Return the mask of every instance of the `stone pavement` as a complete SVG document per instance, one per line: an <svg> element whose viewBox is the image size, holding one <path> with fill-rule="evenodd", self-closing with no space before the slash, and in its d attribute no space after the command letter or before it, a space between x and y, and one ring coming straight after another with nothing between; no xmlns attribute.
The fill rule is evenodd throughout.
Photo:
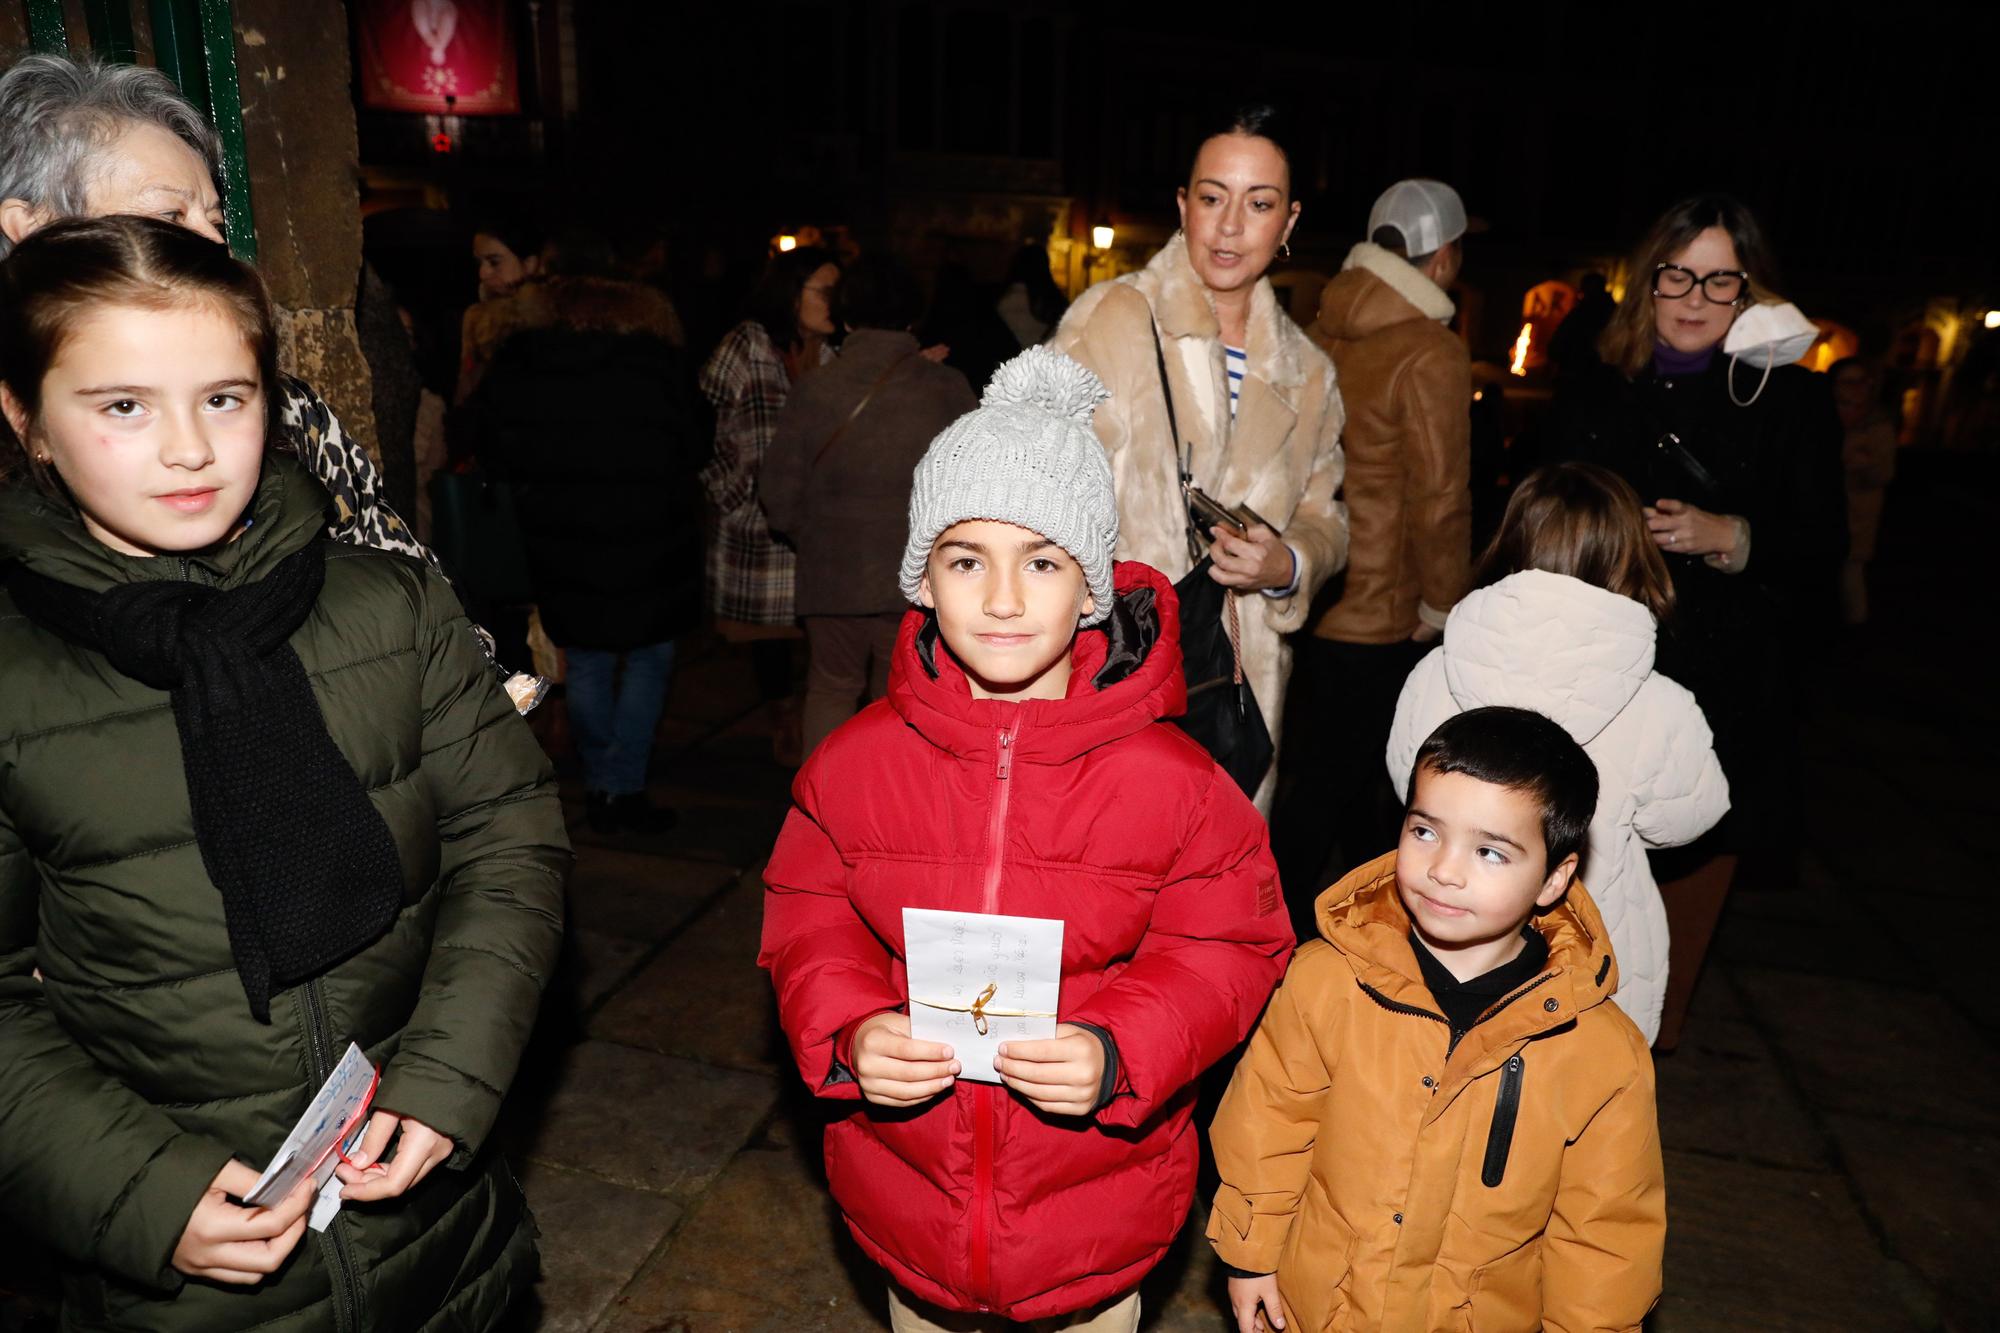
<svg viewBox="0 0 2000 1333"><path fill-rule="evenodd" d="M1878 583L1879 622L1842 642L1823 715L1807 742L1806 871L1796 890L1738 886L1679 1051L1659 1061L1660 1110L1669 1181L1668 1288L1652 1333L1758 1330L1897 1331L1994 1329L2000 1294L1993 1198L2000 1193L2000 1002L1987 961L2000 919L1990 837L1997 821L1990 632L1977 622L2000 508L1956 471L1932 476L1912 459L1893 494ZM886 1325L880 1279L845 1238L826 1198L817 1150L821 1112L789 1068L756 952L760 913L758 868L782 817L788 775L769 761L769 715L757 706L747 660L730 649L689 644L663 729L653 796L681 811L681 826L659 839L591 838L570 790L578 844L568 960L501 1127L542 1224L545 1274L526 1326L554 1333L876 1330ZM1218 1278L1193 1227L1145 1289L1149 1329L1222 1333ZM15 1295L0 1264L0 1329L43 1325L31 1295Z"/></svg>

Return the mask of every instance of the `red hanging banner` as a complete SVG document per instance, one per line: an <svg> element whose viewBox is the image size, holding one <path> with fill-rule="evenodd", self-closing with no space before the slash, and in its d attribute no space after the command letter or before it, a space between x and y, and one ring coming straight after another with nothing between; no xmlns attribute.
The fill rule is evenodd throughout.
<svg viewBox="0 0 2000 1333"><path fill-rule="evenodd" d="M355 14L362 104L369 109L437 114L478 115L519 114L520 106L514 33L508 0L349 0Z"/></svg>

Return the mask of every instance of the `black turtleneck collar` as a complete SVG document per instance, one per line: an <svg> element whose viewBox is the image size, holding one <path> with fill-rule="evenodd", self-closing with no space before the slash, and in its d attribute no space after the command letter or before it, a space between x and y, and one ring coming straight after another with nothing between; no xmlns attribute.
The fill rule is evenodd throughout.
<svg viewBox="0 0 2000 1333"><path fill-rule="evenodd" d="M1539 974L1549 958L1548 943L1531 922L1523 925L1524 948L1514 959L1479 976L1460 982L1425 945L1413 928L1408 938L1425 982L1455 1035L1464 1034L1490 1006Z"/></svg>

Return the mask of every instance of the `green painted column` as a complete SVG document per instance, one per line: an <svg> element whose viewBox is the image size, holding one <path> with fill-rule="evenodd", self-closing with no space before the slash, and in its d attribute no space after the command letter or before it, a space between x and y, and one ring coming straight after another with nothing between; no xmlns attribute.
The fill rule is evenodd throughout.
<svg viewBox="0 0 2000 1333"><path fill-rule="evenodd" d="M226 228L232 252L241 260L254 264L258 258L233 28L232 0L199 0L203 58L209 92L209 112L222 140L224 160L222 189Z"/></svg>
<svg viewBox="0 0 2000 1333"><path fill-rule="evenodd" d="M37 52L62 55L69 52L63 15L63 0L27 0L26 7L32 45Z"/></svg>
<svg viewBox="0 0 2000 1333"><path fill-rule="evenodd" d="M176 84L187 98L203 109L209 106L208 83L202 57L199 17L195 0L150 0L156 63Z"/></svg>
<svg viewBox="0 0 2000 1333"><path fill-rule="evenodd" d="M226 231L233 254L247 262L256 262L257 248L233 31L233 8L229 0L150 0L156 64L172 78L185 96L208 114L220 137L223 150L219 185L223 198ZM89 0L92 4L118 3L122 0Z"/></svg>
<svg viewBox="0 0 2000 1333"><path fill-rule="evenodd" d="M108 61L128 64L136 62L136 48L133 33L129 0L84 0L85 15L93 53Z"/></svg>

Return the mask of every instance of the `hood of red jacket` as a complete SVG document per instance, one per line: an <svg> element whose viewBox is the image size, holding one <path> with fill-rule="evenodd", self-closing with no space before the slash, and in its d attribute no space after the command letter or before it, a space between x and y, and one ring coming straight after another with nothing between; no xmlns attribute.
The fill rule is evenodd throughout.
<svg viewBox="0 0 2000 1333"><path fill-rule="evenodd" d="M907 613L900 629L888 691L889 703L909 725L933 744L964 759L992 755L1000 732L1014 725L1013 753L1016 761L1058 765L1186 710L1186 691L1180 647L1178 601L1172 584L1160 571L1138 562L1117 562L1113 570L1114 595L1121 601L1143 590L1150 593L1157 631L1138 665L1122 679L1099 689L1093 680L1112 652L1111 634L1103 628L1080 629L1072 645L1072 675L1065 699L1014 701L974 698L965 674L941 643L931 655L937 675L926 669L917 639L931 617L920 608Z"/></svg>

